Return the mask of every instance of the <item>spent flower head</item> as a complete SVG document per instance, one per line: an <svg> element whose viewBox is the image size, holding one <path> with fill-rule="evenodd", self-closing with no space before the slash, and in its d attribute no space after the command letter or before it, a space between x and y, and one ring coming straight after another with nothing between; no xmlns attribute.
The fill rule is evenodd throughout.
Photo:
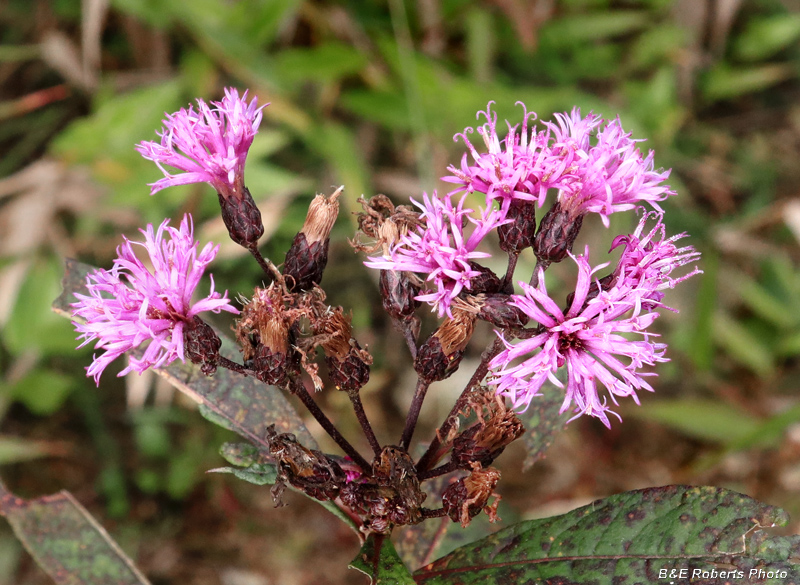
<svg viewBox="0 0 800 585"><path fill-rule="evenodd" d="M257 97L247 103L247 91L240 97L236 89L226 87L223 99L208 106L202 99L197 99L197 110L192 106L167 115L163 122L164 126L160 132L161 142L143 141L135 147L144 158L154 161L165 177L150 185L152 194L170 186L204 182L211 184L223 197L242 197L244 186L244 166L248 151L261 122L263 106L257 107ZM175 174L166 169L165 165L184 172Z"/></svg>
<svg viewBox="0 0 800 585"><path fill-rule="evenodd" d="M192 296L207 266L216 256L218 247L209 242L198 254L191 217L187 213L178 228L169 227L167 219L155 231L151 223L143 231L145 242L133 242L127 239L117 249L118 255L111 270L98 269L87 275L88 295L75 293L79 301L72 304L76 330L83 340L80 348L96 339L95 349L106 350L87 369L87 375L93 377L97 384L104 369L117 357L149 340L149 344L141 358L130 357L129 364L119 375L123 375L132 370L140 373L150 367L160 367L178 359L184 360L184 331L196 316L203 311L239 313L228 301L227 293L215 292L212 278L210 295L192 304ZM135 254L134 246L144 248L152 268L148 268Z"/></svg>

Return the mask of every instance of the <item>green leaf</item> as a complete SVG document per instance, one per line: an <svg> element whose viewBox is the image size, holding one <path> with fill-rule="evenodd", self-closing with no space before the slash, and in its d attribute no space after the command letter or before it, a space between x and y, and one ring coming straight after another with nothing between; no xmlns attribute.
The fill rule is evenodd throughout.
<svg viewBox="0 0 800 585"><path fill-rule="evenodd" d="M729 355L738 362L764 377L772 372L774 365L774 358L768 343L760 337L750 328L738 321L723 313L717 313L714 318L713 325L713 332L715 341L726 350Z"/></svg>
<svg viewBox="0 0 800 585"><path fill-rule="evenodd" d="M261 486L274 484L277 480L277 469L275 464L266 464L254 464L245 469L232 467L226 467L211 469L207 473L229 473L246 482Z"/></svg>
<svg viewBox="0 0 800 585"><path fill-rule="evenodd" d="M292 83L297 83L305 81L324 82L332 82L349 75L356 73L368 63L367 57L352 46L332 42L319 45L312 48L297 48L284 50L276 54L276 67L282 78Z"/></svg>
<svg viewBox="0 0 800 585"><path fill-rule="evenodd" d="M38 369L31 372L14 384L11 391L11 398L25 405L32 413L42 416L51 414L57 411L67 398L72 389L72 380L69 376L45 369Z"/></svg>
<svg viewBox="0 0 800 585"><path fill-rule="evenodd" d="M734 41L734 53L738 58L748 61L758 61L769 57L796 42L800 39L800 14L783 14L767 17L753 18L748 22L744 31Z"/></svg>
<svg viewBox="0 0 800 585"><path fill-rule="evenodd" d="M299 442L310 448L318 448L315 441L294 409L278 388L266 385L256 380L222 368L212 376L204 376L194 364L175 361L170 365L152 370L195 401L200 407L200 412L208 419L243 436L254 444L267 449L268 445L264 438L268 427L274 424L279 432L289 432L295 434ZM94 267L67 258L62 293L53 304L53 311L70 318L74 292L85 292L86 276ZM223 343L220 353L232 360L239 360L239 353L232 341L224 335L217 331ZM141 355L143 349L137 348L132 354Z"/></svg>
<svg viewBox="0 0 800 585"><path fill-rule="evenodd" d="M350 563L349 567L357 570L368 576L371 585L414 585L415 581L408 570L403 564L390 540L383 536L377 536L373 534L369 536L356 557Z"/></svg>
<svg viewBox="0 0 800 585"><path fill-rule="evenodd" d="M737 442L750 435L762 424L759 419L717 400L680 399L676 400L664 400L648 403L647 408L637 408L631 411L631 416L656 421L677 429L694 438L726 444Z"/></svg>
<svg viewBox="0 0 800 585"><path fill-rule="evenodd" d="M132 585L145 585L149 583L109 535L67 491L30 500L24 500L11 493L0 482L0 515L4 515L17 536L42 569L58 584L70 585L97 584Z"/></svg>
<svg viewBox="0 0 800 585"><path fill-rule="evenodd" d="M781 64L773 64L748 67L733 68L724 63L709 71L702 87L704 96L709 102L735 98L747 94L764 90L795 76L796 72L793 67Z"/></svg>
<svg viewBox="0 0 800 585"><path fill-rule="evenodd" d="M15 354L30 352L37 354L74 354L75 342L75 333L47 309L54 296L58 294L61 269L59 258L38 258L31 267L19 292L12 312L3 330L3 339L9 350Z"/></svg>
<svg viewBox="0 0 800 585"><path fill-rule="evenodd" d="M646 27L651 21L649 14L642 11L625 11L618 10L614 11L569 16L548 22L542 29L541 34L542 42L554 47L570 48L581 42L598 41L630 33Z"/></svg>
<svg viewBox="0 0 800 585"><path fill-rule="evenodd" d="M789 516L778 508L760 503L744 495L716 487L667 486L628 492L603 499L558 517L522 522L457 550L416 572L416 582L424 585L508 583L646 583L663 582L658 577L672 570L686 569L689 573L679 582L688 582L694 571L737 571L742 575L725 575L719 582L751 583L753 579L744 580L751 569L787 573L787 577L764 579L758 583L783 584L800 578L800 568L795 564L800 548L799 538L772 536L762 528L786 525ZM702 578L701 573L693 575L696 581Z"/></svg>
<svg viewBox="0 0 800 585"><path fill-rule="evenodd" d="M563 430L571 415L569 411L559 415L559 411L564 399L564 391L551 384L546 384L541 391L542 396L535 397L527 411L520 416L526 429L523 439L527 452L523 465L524 470L530 469L536 461L544 457L544 453L554 440L557 433Z"/></svg>
<svg viewBox="0 0 800 585"><path fill-rule="evenodd" d="M255 463L259 455L258 449L248 443L235 443L227 442L222 445L219 451L221 456L227 461L233 465L241 467L248 467Z"/></svg>
<svg viewBox="0 0 800 585"><path fill-rule="evenodd" d="M20 438L0 435L0 465L32 460L49 455L48 450L46 445L29 440Z"/></svg>

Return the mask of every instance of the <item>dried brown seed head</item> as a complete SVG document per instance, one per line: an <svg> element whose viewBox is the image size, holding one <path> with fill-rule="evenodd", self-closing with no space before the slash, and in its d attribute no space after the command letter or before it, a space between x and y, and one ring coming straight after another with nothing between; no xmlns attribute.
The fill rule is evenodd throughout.
<svg viewBox="0 0 800 585"><path fill-rule="evenodd" d="M340 186L329 198L321 194L317 194L310 204L304 224L301 231L304 234L309 245L328 239L339 212L339 203L338 199L345 186Z"/></svg>

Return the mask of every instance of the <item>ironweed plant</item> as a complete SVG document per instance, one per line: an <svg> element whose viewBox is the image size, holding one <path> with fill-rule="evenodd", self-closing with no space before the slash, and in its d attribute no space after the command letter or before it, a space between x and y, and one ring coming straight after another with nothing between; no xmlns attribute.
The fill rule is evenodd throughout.
<svg viewBox="0 0 800 585"><path fill-rule="evenodd" d="M236 466L220 470L270 488L277 507L287 487L320 502L355 530L364 546L351 565L378 583L503 583L647 581L798 582L798 538L770 536L763 528L787 521L783 511L723 489L674 486L651 488L614 496L556 518L518 523L429 563L447 524L469 525L481 513L496 521L501 473L492 465L509 444L525 435L529 449L541 448L566 417L594 416L610 429L618 400L654 390L648 380L657 364L667 361L667 347L652 330L670 289L697 273L698 251L679 243L687 234L670 235L659 202L675 194L666 183L670 171L656 170L653 151L645 155L619 122L574 110L536 125L536 116L523 107L521 119L501 135L491 103L479 116L485 123L456 135L468 151L443 179L455 188L398 204L382 194L359 199L358 231L350 244L378 274L382 305L405 340L418 380L401 435L391 444L381 444L363 407L360 392L369 379L373 355L353 335L348 308L329 305L321 281L328 259L329 238L345 188L314 198L281 266L261 255L262 217L245 183L245 161L266 107L230 88L221 101L190 106L166 117L158 142L143 141L135 148L165 174L151 186L151 194L175 185L206 182L215 188L229 237L255 257L266 283L234 301L211 282L208 292L201 282L219 247L195 242L191 215L142 230L144 241L124 241L111 269L91 269L70 261L63 294L56 305L70 314L84 346L93 342L99 351L86 373L98 383L109 363L128 353L127 365L118 375L156 368L199 401L204 415L238 432L251 443L223 446L223 455ZM25 502L4 490L1 509L33 554L59 583L144 583L145 578L67 494ZM432 436L415 443L415 427L429 387L458 371L478 319L492 324L494 335L449 414ZM637 229L613 238L616 264L591 264L590 247L572 252L586 215L597 214L608 228L611 213L638 213ZM315 392L346 392L371 453L361 453L313 399ZM425 561L421 567L405 567L390 540L395 529L435 522L438 530L410 532ZM341 450L340 455L321 452L282 394L295 395ZM574 285L566 299L551 295L545 282L548 268L563 261L573 265ZM236 314L235 349L202 316L222 311ZM494 236L508 261L502 275L481 263L491 256L483 241ZM419 336L422 304L437 314L440 324L426 339ZM537 262L531 274L518 274L518 258L530 248ZM527 429L521 414L531 410L540 414L533 427ZM56 546L77 539L89 550ZM476 146L469 137L476 130L484 144Z"/></svg>

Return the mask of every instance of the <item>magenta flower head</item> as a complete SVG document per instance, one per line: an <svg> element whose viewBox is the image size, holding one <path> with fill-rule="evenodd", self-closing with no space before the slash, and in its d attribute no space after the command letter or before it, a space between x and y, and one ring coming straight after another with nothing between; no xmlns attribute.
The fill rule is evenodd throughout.
<svg viewBox="0 0 800 585"><path fill-rule="evenodd" d="M509 133L501 140L497 131L497 115L490 110L493 102L489 102L486 111L480 111L476 116L486 118L486 123L476 129L483 139L487 152L480 154L467 137L474 129L466 128L464 132L455 135L454 140L462 139L472 156L474 164L470 164L466 152L463 156L460 168L449 166L450 175L442 177L443 181L459 185L451 194L467 191L485 193L488 206L492 200L498 200L506 210L509 200L535 201L540 208L550 187L560 187L561 173L553 172L555 166L565 167L562 161L552 161L546 132L537 132L535 127L528 128L529 120L535 119L535 113L524 110L520 134L516 133L518 126L507 123Z"/></svg>
<svg viewBox="0 0 800 585"><path fill-rule="evenodd" d="M464 209L464 196L454 207L449 196L439 197L435 191L432 196L423 195L423 204L411 201L424 212L419 216L423 223L417 230L402 237L400 242L392 248L388 258L370 258L364 263L370 268L419 273L436 287L434 291L417 296L418 300L425 301L438 309L439 316L451 315L450 306L453 300L462 290L471 288L471 280L481 274L472 263L475 259L489 257L487 253L476 251L477 246L491 230L504 223L500 211L489 209L482 211L480 219L471 218L472 209ZM475 226L468 237L464 232L465 226L471 223Z"/></svg>
<svg viewBox="0 0 800 585"><path fill-rule="evenodd" d="M206 311L239 313L227 299L227 291L223 294L214 291L213 276L210 295L192 304L192 296L207 266L216 256L219 247L209 243L198 254L191 217L187 214L177 229L169 226L166 219L156 231L151 224L143 231L145 242L125 241L117 250L118 255L111 270L98 269L86 276L89 295L77 294L78 302L72 304L74 317L83 319L85 323L73 322L83 341L79 348L97 339L95 349L106 350L87 369L87 375L93 377L98 385L102 372L117 357L149 340L149 345L140 359L130 357L129 364L119 375L123 375L132 370L140 373L150 367L160 367L178 359L184 360L184 334L187 327L199 313ZM134 253L134 245L144 249L152 268L148 268Z"/></svg>
<svg viewBox="0 0 800 585"><path fill-rule="evenodd" d="M631 396L638 403L637 390L654 390L643 378L652 374L638 371L644 366L668 360L664 356L666 345L652 341L647 329L658 316L656 312L643 310L640 300L641 292L623 281L603 291L597 282L593 286L592 275L604 265L591 269L585 256L574 257L580 273L570 307L563 311L547 292L541 270L538 288L520 282L525 295L513 295L512 303L540 325L536 334L515 344L504 341L506 348L489 363L494 372L492 382L498 394L508 397L515 408L526 409L547 380L559 387L565 387L554 374L564 365L567 369L566 394L560 412L570 410L596 417L610 427L607 413L612 413L606 397L601 398L597 386L598 382L605 388L613 403L617 404L617 397ZM512 366L517 359L525 357L522 362ZM633 334L641 339L628 339Z"/></svg>
<svg viewBox="0 0 800 585"><path fill-rule="evenodd" d="M154 161L165 177L150 185L152 195L168 186L205 182L209 183L226 199L232 196L239 199L243 196L244 182L244 166L248 151L261 122L263 106L257 108L257 98L247 102L247 91L240 98L237 90L227 87L223 100L208 105L201 99L197 99L197 110L190 106L166 117L163 122L164 126L160 132L161 142L145 141L136 146L137 151L146 159ZM175 175L166 169L165 165L184 172Z"/></svg>
<svg viewBox="0 0 800 585"><path fill-rule="evenodd" d="M690 246L680 248L675 245L676 241L685 237L685 233L666 238L663 222L663 212L644 213L633 234L617 236L612 243L611 251L620 246L625 246L613 275L615 279L627 282L630 287L645 291L652 291L648 294L643 294L642 301L653 306L659 305L664 295L663 289L673 288L679 283L701 272L696 266L691 272L676 278L670 276L674 269L697 261L701 254ZM650 219L655 219L655 225L648 233L644 234L645 226Z"/></svg>
<svg viewBox="0 0 800 585"><path fill-rule="evenodd" d="M659 211L658 202L675 193L663 182L669 177L670 171L654 170L653 150L643 157L630 133L625 133L618 118L599 128L602 120L591 114L584 119L580 119L580 111L575 109L569 122L565 116L560 119L562 126L557 130L553 124L551 128L556 136L555 147L563 143L565 151L570 151L568 172L572 180L558 192L561 209L575 217L597 212L608 227L608 214L633 209L641 202L647 202ZM589 146L589 133L596 129L595 144Z"/></svg>

